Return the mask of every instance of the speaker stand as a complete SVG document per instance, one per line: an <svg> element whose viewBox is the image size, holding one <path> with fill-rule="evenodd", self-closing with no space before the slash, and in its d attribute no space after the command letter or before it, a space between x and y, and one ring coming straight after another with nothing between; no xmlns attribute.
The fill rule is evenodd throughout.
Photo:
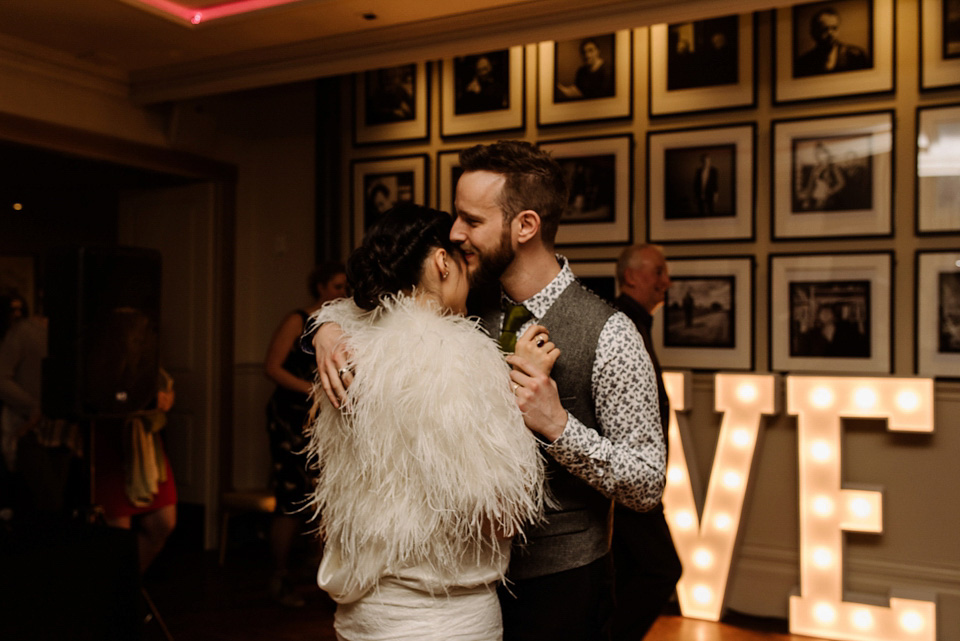
<svg viewBox="0 0 960 641"><path fill-rule="evenodd" d="M88 465L89 499L85 519L88 524L105 526L106 522L102 506L95 501L96 493L95 474L96 470L95 457L95 420L91 418L88 422L89 427L88 436ZM158 623L166 641L174 641L172 636L162 616L146 589L141 586L140 592L149 610L150 616Z"/></svg>
<svg viewBox="0 0 960 641"><path fill-rule="evenodd" d="M167 627L162 616L145 588L141 587L141 593L148 607L153 618L159 625L164 636L167 641L174 641L172 636Z"/></svg>

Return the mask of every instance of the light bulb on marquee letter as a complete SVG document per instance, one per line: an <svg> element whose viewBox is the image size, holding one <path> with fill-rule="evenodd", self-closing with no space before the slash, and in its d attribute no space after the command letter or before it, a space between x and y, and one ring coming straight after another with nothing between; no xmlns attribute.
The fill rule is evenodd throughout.
<svg viewBox="0 0 960 641"><path fill-rule="evenodd" d="M684 471L668 475L663 497L664 508L673 539L684 569L676 590L683 616L716 621L720 619L745 496L758 440L762 415L776 413L775 378L771 375L716 374L715 383L715 407L723 416L712 470L707 488L702 519L696 519L697 511L676 413L688 408L687 375L677 372L664 372L663 377L671 406L669 437L670 442L668 469Z"/></svg>
<svg viewBox="0 0 960 641"><path fill-rule="evenodd" d="M787 411L797 416L800 487L801 581L799 595L790 597L790 633L853 641L935 641L935 604L931 601L891 597L889 607L843 601L842 552L843 531L882 533L882 493L874 490L841 487L841 417L879 418L888 420L888 429L894 431L933 432L933 385L931 379L916 379L789 376L787 380Z"/></svg>

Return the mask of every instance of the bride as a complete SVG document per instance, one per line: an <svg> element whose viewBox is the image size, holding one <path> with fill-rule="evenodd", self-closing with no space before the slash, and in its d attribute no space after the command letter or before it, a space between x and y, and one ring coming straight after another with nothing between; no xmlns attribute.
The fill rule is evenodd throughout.
<svg viewBox="0 0 960 641"><path fill-rule="evenodd" d="M452 219L448 214L412 204L400 204L380 218L348 261L347 271L354 297L325 305L313 322L336 322L343 328L352 379L338 411L319 388L314 390L320 409L311 426L309 453L320 478L310 501L326 543L317 583L338 603L335 619L337 638L343 641L375 641L391 639L495 641L503 637L495 583L504 580L512 536L522 536L523 527L543 516L543 465L533 433L525 427L513 395L507 367L498 348L465 314L468 286L465 262L449 237ZM560 352L544 340L545 328L536 326L517 342L517 351L538 369L548 373Z"/></svg>

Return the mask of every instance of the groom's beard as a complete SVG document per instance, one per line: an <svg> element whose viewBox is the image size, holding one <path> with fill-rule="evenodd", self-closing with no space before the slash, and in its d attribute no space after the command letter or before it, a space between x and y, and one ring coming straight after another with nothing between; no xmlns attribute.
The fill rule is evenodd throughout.
<svg viewBox="0 0 960 641"><path fill-rule="evenodd" d="M514 260L515 254L510 241L510 227L505 225L498 247L488 254L480 254L480 260L477 268L470 276L470 287L478 286L498 281L507 268Z"/></svg>

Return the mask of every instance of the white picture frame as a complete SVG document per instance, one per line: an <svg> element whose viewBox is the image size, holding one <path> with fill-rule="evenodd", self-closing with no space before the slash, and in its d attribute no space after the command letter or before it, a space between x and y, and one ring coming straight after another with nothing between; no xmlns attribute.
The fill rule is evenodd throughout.
<svg viewBox="0 0 960 641"><path fill-rule="evenodd" d="M780 372L806 372L868 374L889 374L892 370L892 252L871 253L803 254L773 254L769 257L770 345L770 370ZM861 324L853 334L857 341L852 341L847 333L834 332L828 339L837 349L815 345L816 349L804 345L804 336L815 335L822 308L832 308L835 322L844 316L836 307L849 304L852 311L847 321Z"/></svg>
<svg viewBox="0 0 960 641"><path fill-rule="evenodd" d="M775 104L849 96L892 92L895 88L895 41L894 0L833 0L835 1L799 4L775 10L773 86ZM824 73L795 77L795 63L811 43L804 42L809 38L809 22L820 9L832 9L839 14L840 26L839 39L847 44L852 44L867 50L871 61L870 68Z"/></svg>
<svg viewBox="0 0 960 641"><path fill-rule="evenodd" d="M669 52L670 42L670 29L680 25L658 24L650 27L649 52L649 113L651 117L682 113L687 113L751 107L756 105L756 79L755 68L756 52L755 19L753 13L736 16L738 28L737 33L738 47L736 55L737 82L700 87L695 81L688 87L671 88L671 73ZM710 21L700 20L681 24L688 25L691 31Z"/></svg>
<svg viewBox="0 0 960 641"><path fill-rule="evenodd" d="M960 251L918 251L916 258L916 326L915 330L916 342L915 371L920 376L960 379Z"/></svg>
<svg viewBox="0 0 960 641"><path fill-rule="evenodd" d="M647 199L648 238L653 242L691 242L747 240L754 238L755 220L755 124L747 123L717 127L647 132L648 176ZM716 191L718 202L726 205L720 215L704 215L694 212L696 158L712 154L715 171L720 183ZM685 191L689 200L681 204Z"/></svg>
<svg viewBox="0 0 960 641"><path fill-rule="evenodd" d="M632 239L632 157L633 139L629 134L603 137L539 142L540 148L549 152L569 175L572 165L583 165L589 167L601 162L604 167L597 169L595 178L603 178L603 185L597 190L607 214L591 217L591 213L604 213L598 208L581 209L583 216L563 214L556 237L556 245L580 245L629 244ZM571 200L576 199L576 180L571 180Z"/></svg>
<svg viewBox="0 0 960 641"><path fill-rule="evenodd" d="M625 29L593 37L560 42L548 41L538 43L538 124L544 125L630 117L632 113L632 103L633 67L631 30ZM612 51L603 54L614 61L612 76L613 89L612 95L605 97L589 97L559 101L557 94L559 85L574 82L573 72L577 64L567 63L571 55L568 51L572 46L574 51L589 40L602 38L607 39L612 38Z"/></svg>
<svg viewBox="0 0 960 641"><path fill-rule="evenodd" d="M960 232L960 103L956 104L919 108L917 112L917 135L916 228L918 235L953 233Z"/></svg>
<svg viewBox="0 0 960 641"><path fill-rule="evenodd" d="M426 140L429 136L429 86L428 63L419 62L361 72L354 75L355 118L354 123L354 141L356 145L419 140ZM407 95L400 101L404 110L409 111L409 116L400 115L384 118L374 113L371 106L379 102L375 94L382 85L388 83L395 89L390 94L399 93Z"/></svg>
<svg viewBox="0 0 960 641"><path fill-rule="evenodd" d="M752 370L754 362L754 288L753 283L754 261L750 256L724 256L701 259L676 258L666 260L672 283L668 290L658 318L653 325L652 338L655 350L662 366L667 368L709 370Z"/></svg>
<svg viewBox="0 0 960 641"><path fill-rule="evenodd" d="M772 236L776 239L843 237L889 237L893 230L893 195L894 115L891 110L829 117L773 121L771 138ZM828 168L830 179L820 177Z"/></svg>
<svg viewBox="0 0 960 641"><path fill-rule="evenodd" d="M352 162L352 237L355 248L361 244L366 231L374 221L376 216L401 200L426 205L428 157L424 154L417 155L361 159Z"/></svg>
<svg viewBox="0 0 960 641"><path fill-rule="evenodd" d="M919 0L921 38L919 38L920 58L920 89L924 91L945 89L960 86L960 42L955 39L948 43L946 25L944 19L948 2L954 3L950 10L956 10L958 0Z"/></svg>
<svg viewBox="0 0 960 641"><path fill-rule="evenodd" d="M507 49L467 56L446 58L441 63L440 94L441 136L448 137L495 131L504 131L523 128L525 120L525 88L524 49L521 45ZM486 109L481 104L476 108L458 110L458 103L462 102L462 94L469 90L462 87L466 79L458 77L465 65L479 64L482 58L489 65L495 60L498 64L502 61L506 69L490 71L498 74L498 87L506 104L502 107Z"/></svg>

